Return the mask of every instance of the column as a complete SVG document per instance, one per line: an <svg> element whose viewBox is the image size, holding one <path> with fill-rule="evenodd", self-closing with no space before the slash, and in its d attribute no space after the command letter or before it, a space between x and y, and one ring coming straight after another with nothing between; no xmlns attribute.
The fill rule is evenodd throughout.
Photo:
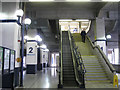
<svg viewBox="0 0 120 90"><path fill-rule="evenodd" d="M36 74L37 70L37 42L27 42L27 52L26 61L27 69L26 67L27 73L28 74Z"/></svg>
<svg viewBox="0 0 120 90"><path fill-rule="evenodd" d="M100 46L100 47L106 55L106 44L105 31L105 23L104 19L102 19L96 18L96 22L95 29L94 34L95 32L95 44Z"/></svg>

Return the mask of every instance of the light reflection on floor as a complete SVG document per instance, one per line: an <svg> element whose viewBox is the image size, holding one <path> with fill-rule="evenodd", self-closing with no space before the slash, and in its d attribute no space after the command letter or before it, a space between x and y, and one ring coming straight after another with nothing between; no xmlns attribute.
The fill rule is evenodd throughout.
<svg viewBox="0 0 120 90"><path fill-rule="evenodd" d="M57 88L58 82L58 73L56 72L56 68L45 68L41 71L38 71L37 74L26 74L26 72L24 72L24 88Z"/></svg>

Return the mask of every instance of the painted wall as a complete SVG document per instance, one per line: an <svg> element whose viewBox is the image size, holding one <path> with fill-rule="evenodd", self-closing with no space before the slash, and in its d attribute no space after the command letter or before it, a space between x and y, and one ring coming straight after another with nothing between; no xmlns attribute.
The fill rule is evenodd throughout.
<svg viewBox="0 0 120 90"><path fill-rule="evenodd" d="M12 49L16 51L16 58L19 57L20 57L20 43L17 41L20 40L20 26L19 26L15 23L0 23L0 46L6 47ZM1 16L0 19L17 19L17 16L15 14L16 11L19 7L19 3L17 2L13 2L9 3L7 2L3 2L5 3L0 3L0 12ZM19 67L19 63L17 62L15 62L15 67Z"/></svg>
<svg viewBox="0 0 120 90"><path fill-rule="evenodd" d="M43 50L42 48L41 51L41 56L40 54L41 58L41 63L48 63L48 52Z"/></svg>

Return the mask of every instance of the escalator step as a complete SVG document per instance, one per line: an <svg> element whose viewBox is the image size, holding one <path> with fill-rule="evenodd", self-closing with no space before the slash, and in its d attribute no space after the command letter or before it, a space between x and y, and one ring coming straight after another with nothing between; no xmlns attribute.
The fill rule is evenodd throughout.
<svg viewBox="0 0 120 90"><path fill-rule="evenodd" d="M66 86L70 87L74 87L78 86L76 82L77 81L63 81L63 85Z"/></svg>
<svg viewBox="0 0 120 90"><path fill-rule="evenodd" d="M67 78L65 77L69 78L73 78L74 77L75 79L75 75L73 74L71 75L65 75L62 77Z"/></svg>
<svg viewBox="0 0 120 90"><path fill-rule="evenodd" d="M70 77L72 78L68 77L63 77L63 81L75 81L75 77Z"/></svg>

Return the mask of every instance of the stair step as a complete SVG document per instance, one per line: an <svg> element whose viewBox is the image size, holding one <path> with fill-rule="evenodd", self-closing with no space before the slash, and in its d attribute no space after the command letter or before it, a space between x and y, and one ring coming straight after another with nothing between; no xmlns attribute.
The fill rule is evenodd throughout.
<svg viewBox="0 0 120 90"><path fill-rule="evenodd" d="M84 80L89 81L101 81L108 80L108 78L102 78L104 79L100 78L97 79L95 78L90 79L87 78Z"/></svg>
<svg viewBox="0 0 120 90"><path fill-rule="evenodd" d="M99 76L101 75L95 76L91 75L93 76L84 76L87 78L97 78L105 77L107 76L103 75Z"/></svg>
<svg viewBox="0 0 120 90"><path fill-rule="evenodd" d="M102 70L95 70L89 71L91 70L86 70L88 74L89 73L104 73L104 71Z"/></svg>
<svg viewBox="0 0 120 90"><path fill-rule="evenodd" d="M100 66L84 66L87 68L103 68Z"/></svg>

